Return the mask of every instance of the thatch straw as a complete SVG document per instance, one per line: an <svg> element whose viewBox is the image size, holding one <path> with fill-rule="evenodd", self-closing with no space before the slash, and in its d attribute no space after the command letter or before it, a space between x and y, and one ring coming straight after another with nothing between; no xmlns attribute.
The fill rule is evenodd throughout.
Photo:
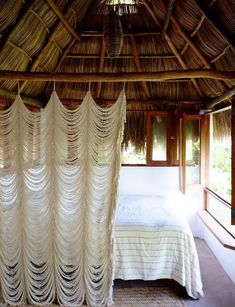
<svg viewBox="0 0 235 307"><path fill-rule="evenodd" d="M76 43L69 53L81 55L95 55L97 59L83 59L65 58L61 66L57 68L58 63L63 53L71 40L71 35L61 26L56 26L58 19L45 1L32 1L26 14L22 14L20 22L13 23L21 15L23 7L23 1L9 0L0 2L0 38L2 43L0 55L0 70L28 71L37 56L41 53L42 57L37 66L32 70L53 72L55 69L59 72L98 72L101 61L100 55L102 37L81 37L81 41ZM195 0L175 1L173 17L177 19L182 29L191 39L199 50L208 61L212 68L219 70L235 70L235 52L233 48L228 46L228 42L216 28L202 13ZM192 81L182 82L147 82L151 95L150 99L168 99L179 104L179 108L187 110L188 104L180 104L180 100L205 101L217 96L235 85L234 80L219 83L214 80L197 79L201 91L196 91ZM153 72L184 69L201 69L205 67L193 48L188 45L177 30L173 22L169 24L167 34L187 67L183 68L177 57L171 58L140 59L140 67L143 72ZM103 32L103 15L98 15L94 8L104 5L109 7L108 12L114 6L111 5L112 0L82 0L73 2L73 6L66 14L66 18L78 33L84 31ZM160 25L158 28L144 6L134 1L138 8L137 14L127 14L120 16L123 32L128 32L130 23L134 32L152 32L161 31L167 12L166 0L152 0L150 6ZM138 55L172 55L174 52L160 35L135 36ZM129 37L124 36L122 48L120 54L130 56L126 58L116 58L112 60L105 57L102 72L136 72L137 68L134 61L131 57L132 53ZM215 16L230 35L234 35L235 23L235 12L232 0L217 1L211 9ZM87 89L87 84L83 83L72 84L64 83L57 83L56 87L61 98L82 99ZM51 93L52 88L50 84L43 82L27 82L22 92L33 97L40 97L44 102ZM132 99L145 104L145 96L141 82L131 82L126 85L127 100ZM115 100L123 87L123 83L103 83L101 87L100 99L110 99ZM17 81L0 81L0 87L15 92L17 88ZM71 2L66 0L55 1L63 13ZM129 3L117 0L115 4L117 8L131 7ZM57 29L54 38L49 44L45 44L53 31L54 25ZM96 84L92 84L92 93L96 94ZM47 45L42 53L43 44ZM161 107L166 110L168 106Z"/></svg>
<svg viewBox="0 0 235 307"><path fill-rule="evenodd" d="M231 109L224 111L213 114L213 136L216 140L220 140L222 141L227 140L231 140Z"/></svg>
<svg viewBox="0 0 235 307"><path fill-rule="evenodd" d="M0 33L2 33L6 28L12 24L13 24L17 17L19 11L22 7L23 5L23 1L15 0L9 0L5 1L1 1L0 4ZM10 14L6 14L6 12L10 12Z"/></svg>
<svg viewBox="0 0 235 307"><path fill-rule="evenodd" d="M136 152L140 152L144 150L145 146L146 136L146 113L144 112L127 112L126 118L126 122L125 126L124 135L122 146L126 149L130 144L134 145L135 149Z"/></svg>

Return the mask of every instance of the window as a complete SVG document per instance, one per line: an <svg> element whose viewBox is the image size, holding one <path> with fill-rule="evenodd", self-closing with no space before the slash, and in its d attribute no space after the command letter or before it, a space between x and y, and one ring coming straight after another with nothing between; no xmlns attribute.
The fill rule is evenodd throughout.
<svg viewBox="0 0 235 307"><path fill-rule="evenodd" d="M187 120L186 121L186 184L200 184L200 160L201 162L200 155L200 121L197 119L189 119Z"/></svg>
<svg viewBox="0 0 235 307"><path fill-rule="evenodd" d="M149 112L147 120L147 160L148 164L152 165L156 164L159 165L169 165L169 125L168 114L164 112Z"/></svg>
<svg viewBox="0 0 235 307"><path fill-rule="evenodd" d="M167 112L149 111L144 114L145 115L135 112L132 116L128 113L127 120L125 127L122 155L122 163L126 165L164 166L177 165L179 164L179 144L178 146L179 132L178 117Z"/></svg>
<svg viewBox="0 0 235 307"><path fill-rule="evenodd" d="M210 127L210 176L209 187L222 198L231 204L231 108L217 113L211 114Z"/></svg>
<svg viewBox="0 0 235 307"><path fill-rule="evenodd" d="M232 191L231 174L232 170L231 163L232 154L231 153L232 148L231 135L231 108L227 108L216 112L210 115L210 147L209 170L209 178L208 178L206 191L207 195L207 201L206 208L213 217L235 237L235 226L231 226L231 189Z"/></svg>
<svg viewBox="0 0 235 307"><path fill-rule="evenodd" d="M181 190L184 194L186 192L186 188L191 188L203 184L205 180L205 135L206 119L204 116L196 115L184 115L181 122L181 129L182 133L180 149L180 182Z"/></svg>
<svg viewBox="0 0 235 307"><path fill-rule="evenodd" d="M129 142L127 147L123 148L122 153L122 164L126 164L126 165L130 164L139 165L146 165L146 142L143 149L136 149L134 145L130 142Z"/></svg>

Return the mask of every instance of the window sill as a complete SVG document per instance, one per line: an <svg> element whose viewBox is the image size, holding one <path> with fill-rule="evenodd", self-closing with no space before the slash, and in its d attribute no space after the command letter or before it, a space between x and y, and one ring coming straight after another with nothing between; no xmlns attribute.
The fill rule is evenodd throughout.
<svg viewBox="0 0 235 307"><path fill-rule="evenodd" d="M198 214L200 218L208 228L214 235L221 244L226 248L230 249L235 250L235 240L218 222L205 210L201 210L203 211L199 211Z"/></svg>

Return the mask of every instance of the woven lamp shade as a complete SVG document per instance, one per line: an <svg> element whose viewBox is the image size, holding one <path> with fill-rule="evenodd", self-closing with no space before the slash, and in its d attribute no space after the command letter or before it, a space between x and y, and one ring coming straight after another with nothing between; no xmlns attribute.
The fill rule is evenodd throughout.
<svg viewBox="0 0 235 307"><path fill-rule="evenodd" d="M108 55L111 59L114 58L118 57L121 51L123 43L123 32L121 24L119 15L117 15L114 11L110 11L108 15L104 16L104 38L107 50Z"/></svg>

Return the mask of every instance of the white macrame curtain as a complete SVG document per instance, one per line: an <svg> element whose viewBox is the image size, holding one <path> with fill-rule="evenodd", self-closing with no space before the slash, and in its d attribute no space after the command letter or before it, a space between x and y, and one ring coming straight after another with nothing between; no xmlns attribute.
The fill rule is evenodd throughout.
<svg viewBox="0 0 235 307"><path fill-rule="evenodd" d="M28 303L42 305L57 302L62 305L79 306L85 301L90 306L106 306L112 303L113 255L113 228L120 163L120 146L123 132L126 104L125 94L122 90L116 103L108 108L102 108L95 103L90 93L87 93L82 104L75 110L67 110L63 105L54 91L47 105L41 112L35 113L28 110L18 94L11 108L0 112L0 305L8 304L15 305Z"/></svg>

